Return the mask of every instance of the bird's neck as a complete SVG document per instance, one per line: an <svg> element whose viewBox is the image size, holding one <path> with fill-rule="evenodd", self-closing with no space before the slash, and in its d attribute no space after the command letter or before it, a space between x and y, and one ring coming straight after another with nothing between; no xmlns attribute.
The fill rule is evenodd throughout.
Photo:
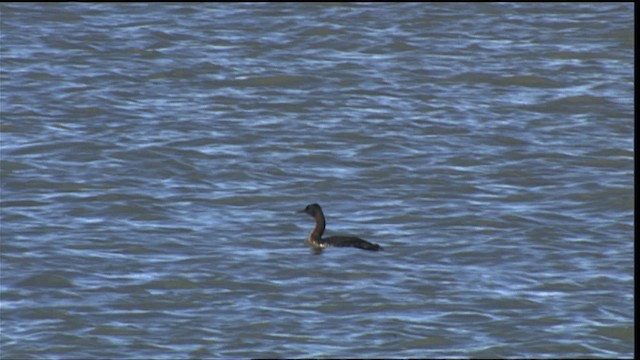
<svg viewBox="0 0 640 360"><path fill-rule="evenodd" d="M316 221L316 225L315 227L310 234L308 239L310 243L319 242L325 229L325 225L326 225L325 219L322 213L317 213L314 217Z"/></svg>

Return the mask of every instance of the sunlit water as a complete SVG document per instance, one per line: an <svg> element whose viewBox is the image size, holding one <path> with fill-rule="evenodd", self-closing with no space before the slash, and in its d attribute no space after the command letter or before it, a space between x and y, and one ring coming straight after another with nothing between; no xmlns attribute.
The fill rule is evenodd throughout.
<svg viewBox="0 0 640 360"><path fill-rule="evenodd" d="M633 134L634 5L630 3L551 4L421 3L389 4L36 4L4 3L0 4L1 208L0 354L3 359L35 358L466 357L632 357L634 353ZM315 253L303 244L314 220L297 212L313 201L322 204L328 219L327 234L353 234L384 246L384 253L338 248Z"/></svg>

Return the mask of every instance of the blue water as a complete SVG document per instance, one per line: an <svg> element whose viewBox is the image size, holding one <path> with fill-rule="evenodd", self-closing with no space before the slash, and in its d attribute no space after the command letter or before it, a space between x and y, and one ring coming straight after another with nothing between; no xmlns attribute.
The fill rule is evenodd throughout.
<svg viewBox="0 0 640 360"><path fill-rule="evenodd" d="M470 357L582 357L627 358L634 357L634 136L634 3L559 4L555 3L250 4L222 3L194 4L41 4L1 3L0 8L0 355L2 359L69 358ZM297 212L313 202L321 203L327 218L327 234L353 234L385 247L382 253L335 247L317 253L304 245L314 220Z"/></svg>

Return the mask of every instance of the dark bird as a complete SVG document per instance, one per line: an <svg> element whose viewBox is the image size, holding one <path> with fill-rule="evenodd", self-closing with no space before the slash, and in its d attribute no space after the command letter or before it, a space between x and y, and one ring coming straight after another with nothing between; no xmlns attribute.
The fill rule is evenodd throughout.
<svg viewBox="0 0 640 360"><path fill-rule="evenodd" d="M302 211L313 217L316 221L316 225L309 235L307 240L310 245L317 249L320 249L331 246L336 247L354 247L366 250L375 251L384 250L381 246L377 245L360 238L351 236L335 236L326 238L322 238L326 224L325 218L321 207L316 203L309 205Z"/></svg>

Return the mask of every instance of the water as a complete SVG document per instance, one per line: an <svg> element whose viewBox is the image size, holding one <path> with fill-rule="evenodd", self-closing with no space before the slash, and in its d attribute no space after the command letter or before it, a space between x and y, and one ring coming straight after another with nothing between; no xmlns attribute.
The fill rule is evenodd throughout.
<svg viewBox="0 0 640 360"><path fill-rule="evenodd" d="M0 3L1 207L0 354L3 359L62 358L431 357L634 357L633 129L634 4L630 3L548 4L140 4L38 4ZM328 220L327 234L354 234L386 248L380 253L351 249L329 249L317 255L303 243L314 222L299 211L312 201L322 204Z"/></svg>

